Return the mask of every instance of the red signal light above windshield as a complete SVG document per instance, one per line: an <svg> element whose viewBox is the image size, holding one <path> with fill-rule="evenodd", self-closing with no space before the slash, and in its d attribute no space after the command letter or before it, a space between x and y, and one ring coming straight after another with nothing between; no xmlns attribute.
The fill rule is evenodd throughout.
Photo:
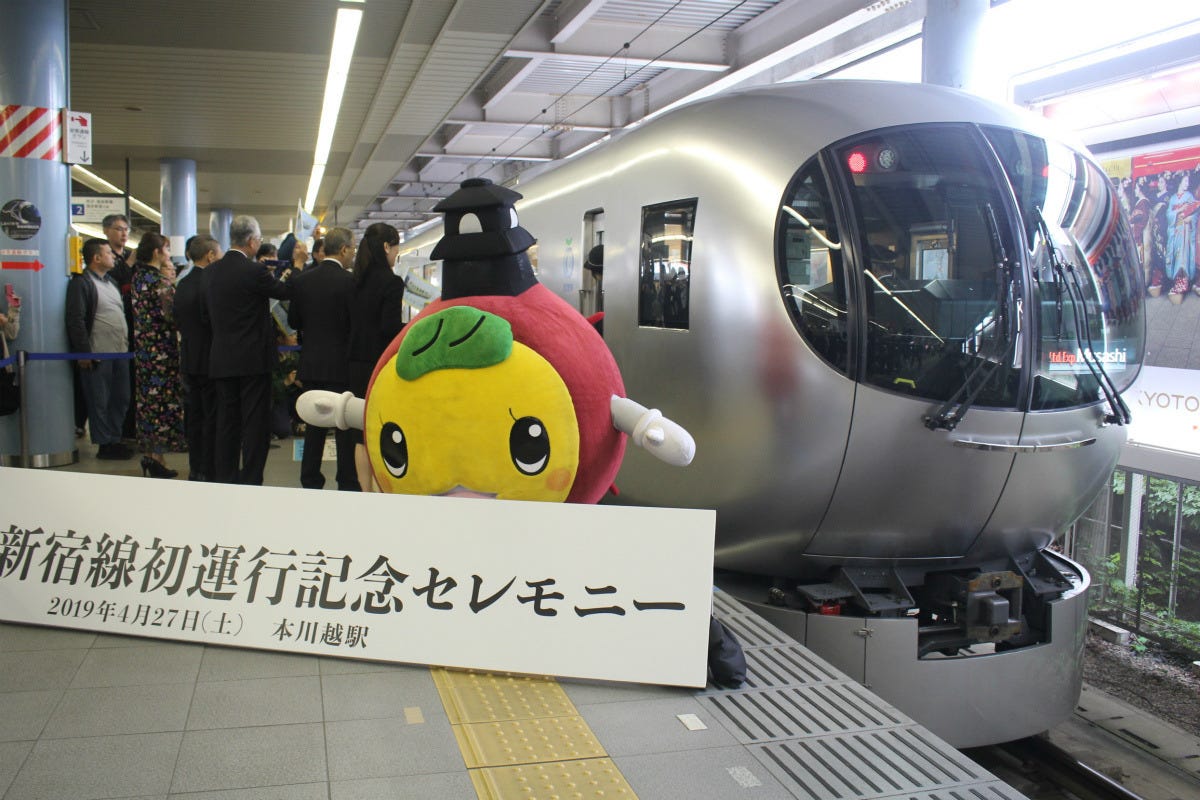
<svg viewBox="0 0 1200 800"><path fill-rule="evenodd" d="M852 151L847 158L847 165L852 173L862 173L866 171L868 164L868 158L862 151Z"/></svg>

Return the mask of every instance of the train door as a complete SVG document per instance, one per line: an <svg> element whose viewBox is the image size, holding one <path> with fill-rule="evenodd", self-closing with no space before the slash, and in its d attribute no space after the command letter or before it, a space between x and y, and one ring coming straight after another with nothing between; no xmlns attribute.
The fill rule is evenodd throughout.
<svg viewBox="0 0 1200 800"><path fill-rule="evenodd" d="M579 310L586 317L604 311L603 283L605 222L603 209L593 209L584 214L583 237L583 251L584 258L579 299Z"/></svg>
<svg viewBox="0 0 1200 800"><path fill-rule="evenodd" d="M1018 440L1022 426L1019 305L1020 262L1011 205L1003 176L981 135L969 125L922 125L868 133L831 148L827 161L838 176L854 230L847 247L859 294L861 344L855 367L858 384L848 447L837 487L824 520L806 552L813 556L880 558L951 558L965 554L992 514L1014 461L1010 445ZM928 497L947 497L946 503L929 503Z"/></svg>

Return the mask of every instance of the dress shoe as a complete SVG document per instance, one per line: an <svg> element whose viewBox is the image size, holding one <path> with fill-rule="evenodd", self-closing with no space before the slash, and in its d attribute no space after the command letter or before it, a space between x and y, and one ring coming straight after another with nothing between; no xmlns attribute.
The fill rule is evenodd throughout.
<svg viewBox="0 0 1200 800"><path fill-rule="evenodd" d="M144 477L163 478L167 479L176 477L178 473L176 470L170 469L163 464L149 457L143 457L140 462Z"/></svg>

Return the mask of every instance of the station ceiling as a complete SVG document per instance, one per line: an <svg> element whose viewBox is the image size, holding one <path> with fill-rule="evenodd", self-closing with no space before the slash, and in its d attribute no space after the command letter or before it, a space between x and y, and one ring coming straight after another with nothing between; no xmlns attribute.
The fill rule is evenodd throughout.
<svg viewBox="0 0 1200 800"><path fill-rule="evenodd" d="M467 177L483 176L504 183L533 166L560 159L697 91L776 81L890 36L914 35L925 12L924 0L479 0L212 0L70 0L70 107L93 114L94 173L120 188L128 183L131 194L157 208L161 158L191 158L197 162L198 230L207 230L210 210L223 207L257 216L268 237L288 231L310 178L335 16L339 6L363 8L364 15L327 168L313 212L325 222L361 228L380 219L406 231L434 217L432 207Z"/></svg>
<svg viewBox="0 0 1200 800"><path fill-rule="evenodd" d="M268 238L289 231L311 173L335 18L339 7L361 8L363 17L325 175L312 210L325 223L359 228L384 220L407 232L436 217L432 207L468 176L509 183L528 170L563 158L698 94L823 75L886 48L900 46L919 37L927 0L364 0L69 0L70 107L93 114L94 173L120 188L128 185L132 196L158 207L161 158L190 158L197 163L197 230L207 230L210 210L224 208L258 217ZM1014 79L1015 100L1061 117L1072 92L1131 79L1119 103L1089 95L1082 99L1085 109L1106 109L1086 143L1127 139L1165 130L1200 130L1200 99L1194 91L1194 71L1160 76L1162 66L1195 65L1200 19L1188 36L1148 52L1114 49L1102 62ZM1189 85L1193 91L1169 94L1163 81ZM1158 106L1151 107L1128 92L1147 94Z"/></svg>

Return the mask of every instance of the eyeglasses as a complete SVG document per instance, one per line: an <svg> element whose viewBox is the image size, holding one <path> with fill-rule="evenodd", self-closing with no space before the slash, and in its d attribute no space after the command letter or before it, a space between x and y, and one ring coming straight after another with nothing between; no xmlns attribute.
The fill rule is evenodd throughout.
<svg viewBox="0 0 1200 800"><path fill-rule="evenodd" d="M119 233L128 233L131 229L128 227L118 226L114 226L109 229Z"/></svg>

